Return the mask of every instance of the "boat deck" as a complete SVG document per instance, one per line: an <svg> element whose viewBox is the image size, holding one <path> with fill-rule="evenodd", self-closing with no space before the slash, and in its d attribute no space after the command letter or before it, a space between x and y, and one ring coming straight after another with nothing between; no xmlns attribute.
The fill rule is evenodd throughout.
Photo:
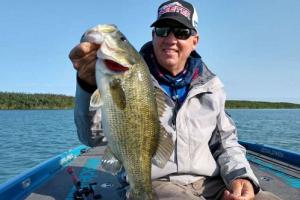
<svg viewBox="0 0 300 200"><path fill-rule="evenodd" d="M249 150L247 156L255 173L259 179L262 189L272 192L283 199L290 200L297 200L300 196L300 172L299 168L287 165L279 161L273 160L273 159L256 153ZM68 165L73 167L75 173L81 181L82 187L86 187L91 183L97 183L93 187L96 194L101 194L103 200L120 199L118 192L120 185L116 177L106 173L102 172L99 168L102 156L104 151L104 147L96 147L98 148L93 148L82 154ZM73 194L76 189L72 182L71 176L67 172L65 168L64 170L60 171L50 180L37 189L26 198L28 200L53 200L51 199L63 200L65 199L69 200L74 199Z"/></svg>
<svg viewBox="0 0 300 200"><path fill-rule="evenodd" d="M257 153L252 151L247 150L247 157L255 174L259 178L260 185L263 190L269 191L275 194L281 198L287 200L298 200L300 196L300 170L299 168L271 158Z"/></svg>
<svg viewBox="0 0 300 200"><path fill-rule="evenodd" d="M99 169L101 161L101 157L104 151L104 147L99 147L95 148L92 148L87 151L70 163L69 165L73 168L74 172L81 181L81 187L88 187L90 183L98 183L93 186L95 195L100 194L102 196L101 200L108 199L112 200L115 199L119 199L118 193L116 192L120 186L120 185L116 177L101 171ZM49 182L47 182L26 198L26 200L50 200L54 199L59 200L73 200L73 194L76 190L71 177L66 170L62 170L55 175Z"/></svg>

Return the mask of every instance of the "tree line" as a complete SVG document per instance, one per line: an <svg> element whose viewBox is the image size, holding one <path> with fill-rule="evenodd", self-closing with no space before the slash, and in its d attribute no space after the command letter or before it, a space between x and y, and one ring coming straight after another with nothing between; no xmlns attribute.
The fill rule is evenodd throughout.
<svg viewBox="0 0 300 200"><path fill-rule="evenodd" d="M35 93L37 94L20 93L4 92L0 92L0 109L74 109L74 98L75 97L71 96L52 94L43 94ZM226 108L231 109L241 108L250 109L300 109L300 104L289 103L283 102L273 102L251 101L247 101L227 100L226 103Z"/></svg>
<svg viewBox="0 0 300 200"><path fill-rule="evenodd" d="M233 109L243 108L246 109L298 109L300 108L300 104L291 103L283 102L272 102L254 101L243 101L233 100L229 100L227 101L226 102L226 108Z"/></svg>
<svg viewBox="0 0 300 200"><path fill-rule="evenodd" d="M2 92L0 92L0 109L70 109L74 107L74 97L70 96L53 94L41 94L37 93L33 94L24 93Z"/></svg>

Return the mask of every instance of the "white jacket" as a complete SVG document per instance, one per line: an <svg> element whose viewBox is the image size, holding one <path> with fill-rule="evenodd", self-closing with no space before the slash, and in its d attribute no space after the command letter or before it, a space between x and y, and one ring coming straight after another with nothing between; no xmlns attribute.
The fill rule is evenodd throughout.
<svg viewBox="0 0 300 200"><path fill-rule="evenodd" d="M221 82L218 77L209 71L204 64L204 75L193 81L188 95L178 112L176 118L176 126L172 122L172 112L165 112L163 125L168 132L172 133L175 144L175 148L171 157L166 166L162 169L152 165L152 178L155 179L167 176L170 181L177 182L181 184L189 184L199 179L199 176L221 176L228 188L231 181L237 178L246 178L252 181L257 192L259 190L258 181L250 167L245 155L245 150L238 142L236 127L233 121L225 112L225 93ZM106 144L102 140L100 123L101 117L100 111L89 114L89 101L91 94L85 91L77 84L75 108L74 114L79 138L82 143L89 146L96 146ZM175 105L169 96L167 99L167 104L172 111ZM156 80L153 78L155 87L160 87Z"/></svg>

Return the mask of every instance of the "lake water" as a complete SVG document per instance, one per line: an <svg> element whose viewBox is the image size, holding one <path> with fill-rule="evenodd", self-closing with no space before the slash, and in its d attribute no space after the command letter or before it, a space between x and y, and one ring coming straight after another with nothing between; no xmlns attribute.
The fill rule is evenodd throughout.
<svg viewBox="0 0 300 200"><path fill-rule="evenodd" d="M14 110L0 111L0 184L22 172L52 157L80 144L77 138L73 117L73 110ZM230 109L228 112L237 124L239 136L241 140L266 144L288 149L293 151L300 152L300 110L268 110Z"/></svg>

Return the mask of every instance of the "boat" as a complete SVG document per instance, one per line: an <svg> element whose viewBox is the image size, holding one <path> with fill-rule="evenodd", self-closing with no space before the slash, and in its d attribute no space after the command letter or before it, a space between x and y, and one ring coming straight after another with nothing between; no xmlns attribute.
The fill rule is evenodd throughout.
<svg viewBox="0 0 300 200"><path fill-rule="evenodd" d="M58 200L89 199L116 200L124 198L127 185L120 176L114 176L100 170L99 168L105 147L96 147L92 148L82 145L56 156L17 176L0 185L0 200L19 200L23 199L30 200L49 200L54 199ZM255 174L256 174L263 190L269 191L286 200L297 200L300 196L300 154L298 153L266 145L240 141L240 144L244 146L247 150L247 157Z"/></svg>

